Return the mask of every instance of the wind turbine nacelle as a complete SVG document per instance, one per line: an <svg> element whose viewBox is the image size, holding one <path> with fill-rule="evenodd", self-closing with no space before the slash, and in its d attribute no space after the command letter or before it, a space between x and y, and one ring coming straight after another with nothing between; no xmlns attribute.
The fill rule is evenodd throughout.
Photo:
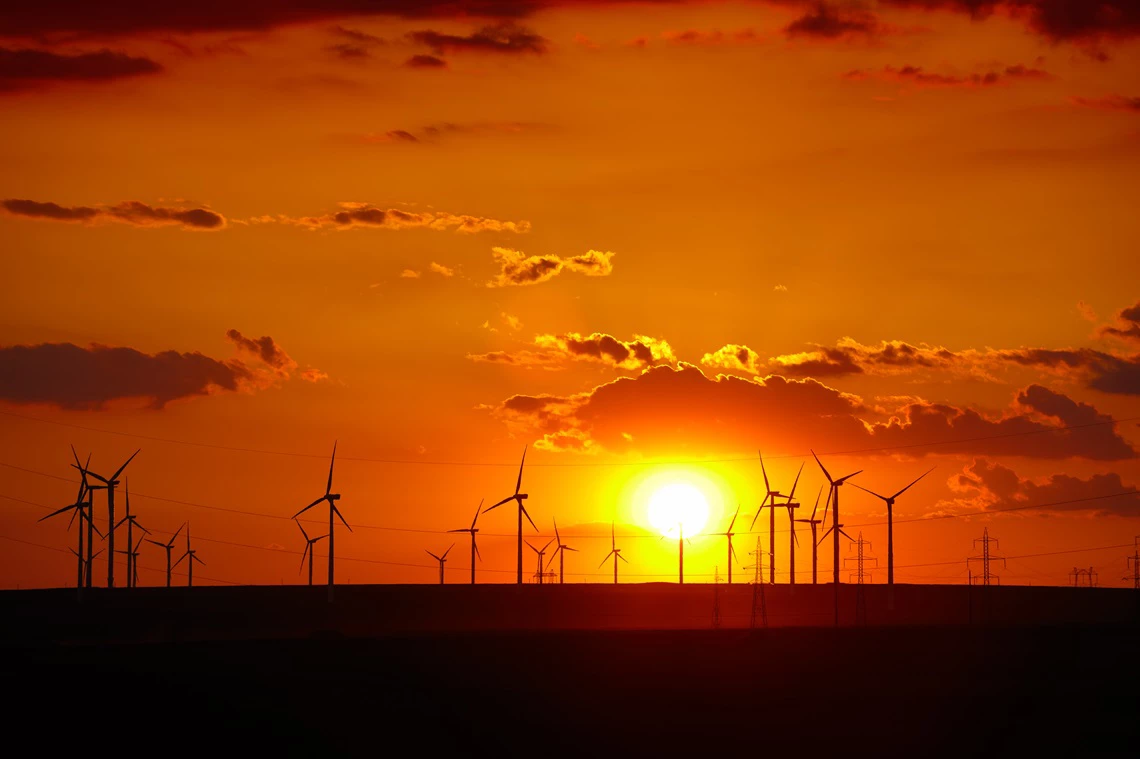
<svg viewBox="0 0 1140 759"><path fill-rule="evenodd" d="M340 500L341 496L340 494L328 494L326 497L330 502Z"/></svg>
<svg viewBox="0 0 1140 759"><path fill-rule="evenodd" d="M528 499L528 494L524 493L519 493L521 494L516 494L515 498L520 501Z"/></svg>

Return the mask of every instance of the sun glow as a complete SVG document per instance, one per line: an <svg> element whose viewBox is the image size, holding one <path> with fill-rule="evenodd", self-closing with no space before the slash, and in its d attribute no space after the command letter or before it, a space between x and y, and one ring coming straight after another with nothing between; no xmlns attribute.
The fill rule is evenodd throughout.
<svg viewBox="0 0 1140 759"><path fill-rule="evenodd" d="M703 493L695 486L685 483L673 483L659 487L650 498L648 506L648 518L652 526L664 535L677 536L680 528L686 536L695 535L703 529L709 517L709 504Z"/></svg>

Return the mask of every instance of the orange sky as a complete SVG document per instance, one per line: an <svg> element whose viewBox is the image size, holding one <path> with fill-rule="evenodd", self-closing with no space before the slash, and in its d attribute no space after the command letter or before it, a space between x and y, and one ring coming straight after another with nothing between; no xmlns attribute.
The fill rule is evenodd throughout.
<svg viewBox="0 0 1140 759"><path fill-rule="evenodd" d="M895 508L898 582L963 582L973 539L987 526L1009 558L1003 583L1064 584L1073 565L1096 568L1102 585L1123 585L1127 548L1140 531L1140 303L1134 183L1140 161L1140 5L1112 0L1098 11L1077 0L681 3L539 2L372 2L205 4L192 16L137 1L100 14L73 0L52 0L0 20L0 235L6 268L0 303L0 587L67 585L75 578L65 523L34 521L74 497L69 443L105 475L141 446L128 472L139 521L160 535L191 519L204 582L297 583L301 536L288 517L321 493L334 439L342 510L357 532L337 532L338 578L348 582L437 582L433 553L456 541L447 579L466 580L467 543L439 531L466 526L477 503L509 495L523 446L531 445L524 485L543 537L555 518L578 552L566 560L573 581L606 582L609 522L616 520L629 580L674 579L676 543L659 540L647 517L648 496L660 483L699 482L711 498L709 531L721 531L739 502L737 578L769 517L746 530L764 493L756 449L771 457L769 474L785 491L810 448L837 474L864 468L858 483L889 493L936 466ZM481 581L514 581L514 515L506 507L481 518ZM848 533L863 529L886 579L886 516L873 497L846 487L841 504ZM724 538L695 537L685 559L694 582L726 571ZM809 506L824 479L809 456L797 494ZM777 569L787 581L786 516L778 515ZM797 556L798 582L811 579L806 532ZM148 545L140 564L162 567L162 551ZM821 579L830 578L830 546L820 548Z"/></svg>

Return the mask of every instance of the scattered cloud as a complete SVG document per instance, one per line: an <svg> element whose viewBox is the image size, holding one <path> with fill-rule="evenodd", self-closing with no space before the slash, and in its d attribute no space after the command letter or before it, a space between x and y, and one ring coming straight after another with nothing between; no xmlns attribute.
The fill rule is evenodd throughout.
<svg viewBox="0 0 1140 759"><path fill-rule="evenodd" d="M443 69L448 68L448 64L446 60L436 56L423 54L418 54L410 57L406 60L404 65L409 68L428 69Z"/></svg>
<svg viewBox="0 0 1140 759"><path fill-rule="evenodd" d="M434 261L430 263L429 270L434 273L446 278L452 278L455 274L455 270Z"/></svg>
<svg viewBox="0 0 1140 759"><path fill-rule="evenodd" d="M500 317L506 325L511 331L518 331L522 329L523 325L519 318L505 312L501 312Z"/></svg>
<svg viewBox="0 0 1140 759"><path fill-rule="evenodd" d="M728 344L714 352L704 354L700 363L704 366L714 369L735 372L743 372L755 375L763 371L760 360L759 354L747 346L735 344Z"/></svg>
<svg viewBox="0 0 1140 759"><path fill-rule="evenodd" d="M560 334L540 334L535 337L533 343L538 350L496 351L486 354L468 355L469 359L480 362L495 363L524 367L561 368L572 362L589 362L626 370L637 370L656 365L678 363L672 348L666 340L636 334L632 340L624 341L604 333L594 333L587 335L572 332Z"/></svg>
<svg viewBox="0 0 1140 759"><path fill-rule="evenodd" d="M939 503L941 510L976 510L981 512L1014 509L1036 510L1053 513L1087 513L1091 516L1140 517L1140 493L1135 486L1125 484L1118 473L1096 474L1085 480L1061 472L1037 480L1021 477L1012 468L978 457L960 473L950 478L948 484L959 496L952 501Z"/></svg>
<svg viewBox="0 0 1140 759"><path fill-rule="evenodd" d="M421 273L419 271L411 269L405 269L401 271L400 276L401 278L412 279L417 279L421 277Z"/></svg>
<svg viewBox="0 0 1140 759"><path fill-rule="evenodd" d="M0 93L30 90L63 82L77 82L90 83L128 78L159 73L163 66L148 58L130 56L125 53L105 50L70 55L41 50L0 48Z"/></svg>
<svg viewBox="0 0 1140 759"><path fill-rule="evenodd" d="M636 377L624 377L577 395L516 395L488 409L516 434L538 437L570 432L608 451L672 454L687 450L704 454L750 450L763 441L779 440L798 451L825 443L833 449L855 453L888 448L908 455L959 454L1062 459L1076 457L1107 461L1136 458L1136 452L1116 431L1109 416L1044 388L1032 386L1019 392L1010 408L994 413L919 400L902 406L884 420L857 396L843 393L813 379L744 378L727 375L708 378L695 365L683 365L650 367ZM1075 431L1062 428L1091 422L1098 423Z"/></svg>
<svg viewBox="0 0 1140 759"><path fill-rule="evenodd" d="M99 410L116 401L145 401L150 408L160 409L170 402L223 392L250 392L268 387L295 374L297 363L270 337L246 338L238 330L228 330L227 335L245 358L215 359L196 352L166 351L150 354L126 347L113 347L95 344L83 347L68 343L49 343L0 347L0 400L20 404L47 404L70 410ZM307 369L299 375L308 382L328 378L325 373L315 369Z"/></svg>
<svg viewBox="0 0 1140 759"><path fill-rule="evenodd" d="M214 211L204 208L185 208L152 206L138 201L128 201L109 206L62 206L53 202L43 202L24 199L6 199L0 202L0 207L10 214L39 220L80 223L116 222L138 227L176 226L192 230L217 230L226 226L226 219Z"/></svg>
<svg viewBox="0 0 1140 759"><path fill-rule="evenodd" d="M717 29L705 31L694 29L689 29L681 31L666 31L661 34L662 39L672 45L711 45L753 44L765 42L764 38L751 28L746 28L730 32L723 32Z"/></svg>
<svg viewBox="0 0 1140 759"><path fill-rule="evenodd" d="M1094 98L1074 96L1069 99L1072 104L1081 107L1117 111L1140 113L1140 97L1133 97L1115 94Z"/></svg>
<svg viewBox="0 0 1140 759"><path fill-rule="evenodd" d="M871 36L879 30L879 23L874 14L859 7L840 8L821 1L813 4L806 13L789 24L784 30L785 35L791 38L802 37L830 40L855 36Z"/></svg>
<svg viewBox="0 0 1140 759"><path fill-rule="evenodd" d="M472 122L466 123L444 122L424 126L417 129L400 129L377 133L367 133L355 138L364 143L371 144L400 143L426 143L452 136L474 136L504 134L516 134L533 131L549 131L552 127L543 123L515 121L502 121L500 122Z"/></svg>
<svg viewBox="0 0 1140 759"><path fill-rule="evenodd" d="M487 283L489 287L523 286L536 284L550 280L564 271L579 273L592 277L607 276L613 272L612 258L614 253L591 250L584 254L565 258L554 255L528 256L523 252L508 248L496 247L492 249L495 262L500 266L500 273L491 281Z"/></svg>
<svg viewBox="0 0 1140 759"><path fill-rule="evenodd" d="M262 217L254 221L261 223L270 221L295 225L311 229L332 228L341 230L357 228L376 228L399 230L419 228L471 234L485 231L500 232L527 233L531 224L527 221L503 221L489 218L438 212L414 212L391 208L383 209L366 203L342 202L338 211L322 215L295 218L286 216Z"/></svg>
<svg viewBox="0 0 1140 759"><path fill-rule="evenodd" d="M1098 334L1102 336L1110 336L1135 341L1140 341L1140 301L1117 312L1117 326L1107 325L1098 330Z"/></svg>
<svg viewBox="0 0 1140 759"><path fill-rule="evenodd" d="M484 27L467 35L454 35L431 30L414 31L407 35L410 40L428 47L437 55L460 52L483 52L503 54L545 54L548 50L549 40L524 27L518 26L510 22Z"/></svg>
<svg viewBox="0 0 1140 759"><path fill-rule="evenodd" d="M785 293L789 291L785 285L781 284L774 285L773 291L777 292L781 292Z"/></svg>
<svg viewBox="0 0 1140 759"><path fill-rule="evenodd" d="M980 88L1004 85L1014 80L1048 80L1054 77L1042 69L1016 64L982 73L962 74L946 74L929 72L918 66L906 65L899 67L887 66L878 71L860 70L853 70L844 75L844 79L857 80L875 79L902 82L921 88Z"/></svg>
<svg viewBox="0 0 1140 759"><path fill-rule="evenodd" d="M561 357L555 354L547 352L524 350L517 351L493 351L481 354L467 354L466 359L479 363L485 363L532 369L539 368L550 371L558 371L565 368L565 363Z"/></svg>

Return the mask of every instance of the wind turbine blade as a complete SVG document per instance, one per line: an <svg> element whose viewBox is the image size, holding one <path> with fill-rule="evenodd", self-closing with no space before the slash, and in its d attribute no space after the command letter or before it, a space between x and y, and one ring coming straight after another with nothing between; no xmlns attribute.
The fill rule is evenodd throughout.
<svg viewBox="0 0 1140 759"><path fill-rule="evenodd" d="M185 553L176 561L174 565L172 565L172 569L177 568L182 562L185 558L191 554Z"/></svg>
<svg viewBox="0 0 1140 759"><path fill-rule="evenodd" d="M200 564L204 566L206 565L206 562L205 562L196 556L196 554L191 554L191 559L192 561L196 561Z"/></svg>
<svg viewBox="0 0 1140 759"><path fill-rule="evenodd" d="M128 517L124 517L118 521L113 527L114 531L115 530L119 529L122 525L128 521Z"/></svg>
<svg viewBox="0 0 1140 759"><path fill-rule="evenodd" d="M497 508L511 501L515 500L513 495L502 500L487 508L484 512L488 512Z"/></svg>
<svg viewBox="0 0 1140 759"><path fill-rule="evenodd" d="M332 509L333 513L337 516L347 529L351 532L353 531L351 527L347 522L336 506L332 504Z"/></svg>
<svg viewBox="0 0 1140 759"><path fill-rule="evenodd" d="M921 475L916 479L901 490L894 494L891 498L892 501L904 493L911 487L933 471L934 467L931 468L931 469Z"/></svg>
<svg viewBox="0 0 1140 759"><path fill-rule="evenodd" d="M825 501L825 510L821 520L821 524L826 524L826 517L830 502L831 499L834 492L834 486L829 488L829 493L828 497Z"/></svg>
<svg viewBox="0 0 1140 759"><path fill-rule="evenodd" d="M453 543L444 553L442 559L446 559L446 557L455 544Z"/></svg>
<svg viewBox="0 0 1140 759"><path fill-rule="evenodd" d="M307 542L300 561L299 571L299 575L303 571L306 559L311 547L310 543Z"/></svg>
<svg viewBox="0 0 1140 759"><path fill-rule="evenodd" d="M326 490L326 495L331 494L333 475L333 471L335 463L335 458L337 445L337 441L334 441L334 446L330 463L330 467Z"/></svg>
<svg viewBox="0 0 1140 759"><path fill-rule="evenodd" d="M554 529L556 534L555 540L557 540L559 546L561 547L561 543L560 536L558 531L556 517L553 520L554 525Z"/></svg>
<svg viewBox="0 0 1140 759"><path fill-rule="evenodd" d="M565 551L578 552L578 549L573 548L569 546L561 546L561 550Z"/></svg>
<svg viewBox="0 0 1140 759"><path fill-rule="evenodd" d="M519 507L522 512L530 523L536 532L538 532L538 529L520 500Z"/></svg>
<svg viewBox="0 0 1140 759"><path fill-rule="evenodd" d="M736 554L734 546L730 538L729 540L729 544L730 554L733 559L736 559Z"/></svg>
<svg viewBox="0 0 1140 759"><path fill-rule="evenodd" d="M550 544L554 542L554 539L551 539L545 545L542 550L544 552L546 551Z"/></svg>
<svg viewBox="0 0 1140 759"><path fill-rule="evenodd" d="M77 465L72 465L76 468L85 476L90 476L105 484L109 484L108 480L97 474L91 471Z"/></svg>
<svg viewBox="0 0 1140 759"><path fill-rule="evenodd" d="M117 480L119 476L123 471L129 464L133 459L142 449L138 449L131 455L123 465L119 467L119 468L110 479L111 481Z"/></svg>
<svg viewBox="0 0 1140 759"><path fill-rule="evenodd" d="M841 535L854 542L854 539L850 536L841 528L839 528L839 532Z"/></svg>
<svg viewBox="0 0 1140 759"><path fill-rule="evenodd" d="M758 449L758 453L762 469L762 472L765 484L766 491L770 493L771 492L770 485L766 472L766 468L763 461L762 453Z"/></svg>
<svg viewBox="0 0 1140 759"><path fill-rule="evenodd" d="M813 450L812 449L812 454L815 459L820 467L829 483L834 483L828 472Z"/></svg>
<svg viewBox="0 0 1140 759"><path fill-rule="evenodd" d="M614 555L614 551L612 549L605 557L599 565L598 567L599 569L604 566L604 564L608 561L610 557Z"/></svg>
<svg viewBox="0 0 1140 759"><path fill-rule="evenodd" d="M441 561L440 557L436 555L430 551L427 551L425 548L425 552L429 554L431 557L437 561Z"/></svg>
<svg viewBox="0 0 1140 759"><path fill-rule="evenodd" d="M788 503L792 502L794 498L794 494L804 467L804 463L801 463L801 466L798 471L795 479L790 493L788 497Z"/></svg>
<svg viewBox="0 0 1140 759"><path fill-rule="evenodd" d="M835 529L834 526L832 528L828 528L825 532L820 538L816 545L817 546L821 545L829 534Z"/></svg>
<svg viewBox="0 0 1140 759"><path fill-rule="evenodd" d="M307 533L304 529L300 522L294 518L295 523L297 524L301 531L306 541L309 543L310 539Z"/></svg>
<svg viewBox="0 0 1140 759"><path fill-rule="evenodd" d="M325 534L312 539L311 540L310 542L315 544L317 542L328 537L328 536L329 535Z"/></svg>
<svg viewBox="0 0 1140 759"><path fill-rule="evenodd" d="M153 540L148 538L146 542L149 542L156 545L157 546L161 547L166 548L166 545L158 541Z"/></svg>
<svg viewBox="0 0 1140 759"><path fill-rule="evenodd" d="M615 523L611 522L611 541L612 549L616 551L616 539L614 531L615 529Z"/></svg>
<svg viewBox="0 0 1140 759"><path fill-rule="evenodd" d="M878 493L867 488L861 486L856 483L850 483L855 487L882 500L887 501L888 498Z"/></svg>
<svg viewBox="0 0 1140 759"><path fill-rule="evenodd" d="M314 507L327 499L324 495L316 500L293 515L292 519L295 519L308 510Z"/></svg>
<svg viewBox="0 0 1140 759"><path fill-rule="evenodd" d="M738 516L740 512L740 506L738 502L738 507L731 520L726 532L731 533L733 527Z"/></svg>
<svg viewBox="0 0 1140 759"><path fill-rule="evenodd" d="M552 554L549 560L546 565L547 570L552 565L558 555L560 549L556 549Z"/></svg>
<svg viewBox="0 0 1140 759"><path fill-rule="evenodd" d="M843 477L836 481L836 484L841 484L852 477L856 476L856 475L861 473L865 470L859 470Z"/></svg>
<svg viewBox="0 0 1140 759"><path fill-rule="evenodd" d="M477 559L481 562L482 560L481 554L477 546L477 542L473 539L473 545Z"/></svg>
<svg viewBox="0 0 1140 759"><path fill-rule="evenodd" d="M811 520L814 521L817 509L818 509L818 502L820 497L822 493L822 485L817 493L817 498L815 499L815 503L813 507L813 511L811 516Z"/></svg>
<svg viewBox="0 0 1140 759"><path fill-rule="evenodd" d="M519 494L521 490L521 482L522 478L523 468L525 464L525 458L528 446L528 444L524 447L524 451L521 462L516 486L515 495Z"/></svg>
<svg viewBox="0 0 1140 759"><path fill-rule="evenodd" d="M792 535L794 542L797 547L799 546L798 535L794 530L794 526L793 524Z"/></svg>
<svg viewBox="0 0 1140 759"><path fill-rule="evenodd" d="M753 531L758 518L762 512L764 507L762 505L754 516L749 529L749 533Z"/></svg>
<svg viewBox="0 0 1140 759"><path fill-rule="evenodd" d="M628 564L630 562L619 552L618 552L614 554L620 559Z"/></svg>
<svg viewBox="0 0 1140 759"><path fill-rule="evenodd" d="M480 514L484 500L485 499L481 499L474 516L471 525L472 531L475 527L478 517Z"/></svg>
<svg viewBox="0 0 1140 759"><path fill-rule="evenodd" d="M524 543L532 550L537 554L539 552L537 548L531 544L529 540L524 540Z"/></svg>
<svg viewBox="0 0 1140 759"><path fill-rule="evenodd" d="M184 522L173 535L170 540L169 545L172 546L178 535L184 527L186 527L188 523Z"/></svg>
<svg viewBox="0 0 1140 759"><path fill-rule="evenodd" d="M448 533L471 533L473 529L465 528L460 528L458 529L454 529L445 531Z"/></svg>
<svg viewBox="0 0 1140 759"><path fill-rule="evenodd" d="M74 504L69 506L63 507L37 520L37 522L41 522L52 517L63 513L67 511L75 508Z"/></svg>

